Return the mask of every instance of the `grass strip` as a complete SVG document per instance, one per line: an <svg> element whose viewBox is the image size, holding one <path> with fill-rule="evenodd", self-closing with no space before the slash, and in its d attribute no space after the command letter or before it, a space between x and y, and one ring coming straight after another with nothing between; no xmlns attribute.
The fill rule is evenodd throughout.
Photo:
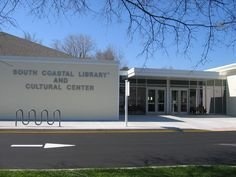
<svg viewBox="0 0 236 177"><path fill-rule="evenodd" d="M0 170L0 177L236 177L236 168L228 166L188 166L186 167L169 167L147 168L125 169L96 169L74 170Z"/></svg>

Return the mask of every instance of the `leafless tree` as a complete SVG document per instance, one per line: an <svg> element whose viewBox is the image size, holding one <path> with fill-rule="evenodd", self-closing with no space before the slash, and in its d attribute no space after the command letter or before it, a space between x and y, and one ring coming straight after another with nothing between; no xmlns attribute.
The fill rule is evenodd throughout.
<svg viewBox="0 0 236 177"><path fill-rule="evenodd" d="M103 51L99 50L97 51L95 57L98 60L102 60L115 61L119 63L121 68L127 67L126 66L126 62L125 64L124 58L122 52L118 50L111 46L109 46L104 50Z"/></svg>
<svg viewBox="0 0 236 177"><path fill-rule="evenodd" d="M115 49L110 46L108 47L103 51L100 50L96 52L96 59L101 60L107 60L116 61L120 61L122 57L120 53L118 53Z"/></svg>
<svg viewBox="0 0 236 177"><path fill-rule="evenodd" d="M131 39L141 34L141 41L143 44L143 49L141 53L151 54L157 50L162 49L168 52L168 47L171 45L176 45L177 50L186 54L195 45L200 45L202 48L201 63L205 62L210 51L218 44L225 44L234 47L236 42L236 0L230 0L225 1L221 0L140 0L103 0L99 1L99 6L104 8L98 9L96 5L90 5L98 2L90 0L66 0L62 1L28 0L2 0L0 6L0 21L1 25L6 22L12 21L11 11L12 13L18 4L23 5L31 11L31 13L40 17L48 16L48 14L53 13L60 15L76 14L81 15L84 13L92 13L95 15L99 15L103 14L108 21L111 22L118 19L122 22L126 23L128 21L127 31Z"/></svg>
<svg viewBox="0 0 236 177"><path fill-rule="evenodd" d="M25 39L32 42L40 44L42 44L42 40L38 39L37 40L36 34L32 34L28 32L24 32L24 39Z"/></svg>
<svg viewBox="0 0 236 177"><path fill-rule="evenodd" d="M95 47L95 43L89 36L85 35L69 35L63 41L55 40L53 44L53 48L64 52L74 57L81 59L86 59L91 58L91 53L94 49Z"/></svg>

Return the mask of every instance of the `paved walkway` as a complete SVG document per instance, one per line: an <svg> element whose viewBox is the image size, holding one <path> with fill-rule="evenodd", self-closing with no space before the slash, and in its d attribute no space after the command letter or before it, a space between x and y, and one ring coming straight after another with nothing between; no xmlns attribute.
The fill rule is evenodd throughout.
<svg viewBox="0 0 236 177"><path fill-rule="evenodd" d="M65 121L61 122L61 127L58 126L58 122L55 122L55 125L51 126L47 125L45 121L39 126L35 125L34 122L30 122L30 124L26 126L19 122L16 127L14 121L0 121L0 129L49 129L59 129L82 130L107 130L111 129L118 130L134 130L138 129L143 130L147 129L174 130L187 130L185 129L196 130L223 131L236 131L236 117L232 117L223 115L187 115L183 116L163 115L135 115L129 116L128 126L125 126L124 119L122 115L119 121Z"/></svg>

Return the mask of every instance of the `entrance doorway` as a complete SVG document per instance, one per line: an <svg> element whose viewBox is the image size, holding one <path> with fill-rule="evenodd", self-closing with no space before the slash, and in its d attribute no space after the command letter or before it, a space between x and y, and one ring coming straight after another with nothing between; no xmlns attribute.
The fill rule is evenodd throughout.
<svg viewBox="0 0 236 177"><path fill-rule="evenodd" d="M171 92L171 113L174 114L183 114L188 112L188 90L186 89L172 89Z"/></svg>
<svg viewBox="0 0 236 177"><path fill-rule="evenodd" d="M164 88L150 88L148 89L147 90L147 113L153 113L160 114L164 114L166 111L165 104L166 106L166 93Z"/></svg>

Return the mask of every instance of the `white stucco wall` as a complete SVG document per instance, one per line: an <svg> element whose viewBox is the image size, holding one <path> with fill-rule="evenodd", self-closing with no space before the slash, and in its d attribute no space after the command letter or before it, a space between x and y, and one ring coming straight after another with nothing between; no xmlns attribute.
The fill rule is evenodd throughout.
<svg viewBox="0 0 236 177"><path fill-rule="evenodd" d="M229 115L236 116L236 75L231 75L233 76L228 76L227 79L227 114Z"/></svg>
<svg viewBox="0 0 236 177"><path fill-rule="evenodd" d="M24 110L25 115L31 109L35 109L39 117L42 110L47 109L51 117L53 111L59 109L62 114L62 120L117 120L119 116L119 81L118 64L114 62L82 61L66 59L44 58L0 57L0 119L8 120L10 119L15 120L15 115L17 110L20 109ZM61 82L58 81L59 78Z"/></svg>

